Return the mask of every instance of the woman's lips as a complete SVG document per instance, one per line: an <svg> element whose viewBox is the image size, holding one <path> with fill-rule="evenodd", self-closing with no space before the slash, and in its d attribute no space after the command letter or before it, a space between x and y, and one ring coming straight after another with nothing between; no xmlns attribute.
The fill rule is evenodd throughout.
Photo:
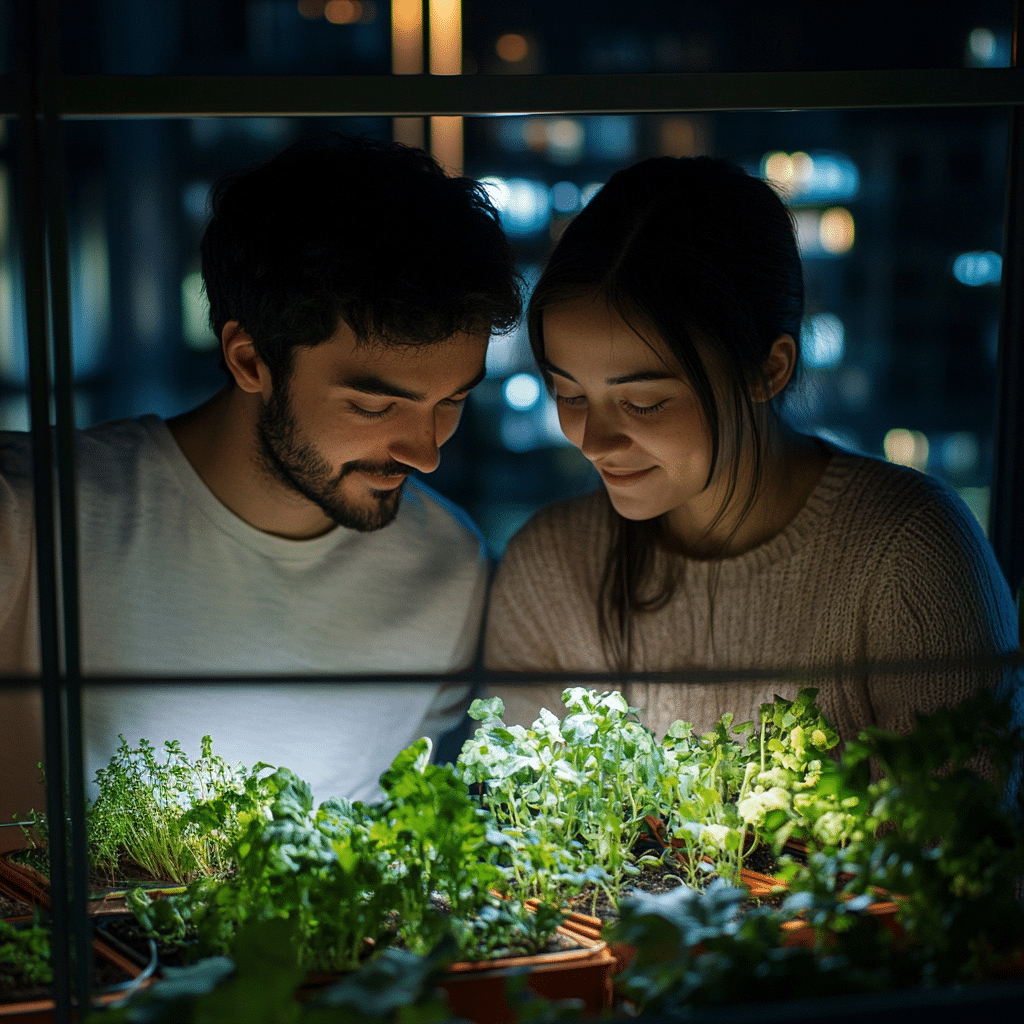
<svg viewBox="0 0 1024 1024"><path fill-rule="evenodd" d="M609 469L598 467L602 477L607 486L626 486L639 481L652 472L655 467L639 470L629 470Z"/></svg>

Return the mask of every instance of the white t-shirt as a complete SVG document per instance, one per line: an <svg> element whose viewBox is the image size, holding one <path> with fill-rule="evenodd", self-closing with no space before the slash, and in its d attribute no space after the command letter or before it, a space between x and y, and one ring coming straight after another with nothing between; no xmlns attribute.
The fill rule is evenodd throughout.
<svg viewBox="0 0 1024 1024"><path fill-rule="evenodd" d="M321 537L296 542L255 530L220 503L197 476L160 417L106 423L77 434L77 463L84 727L87 781L110 758L122 733L131 744L177 740L194 756L204 733L212 735L214 752L248 766L258 761L287 766L311 784L317 801L333 796L373 800L378 777L402 748L423 734L434 738L459 721L468 689L462 685L322 683L88 686L88 675L228 675L247 681L259 675L450 672L468 668L474 659L486 589L487 564L481 538L464 513L411 477L393 523L369 534L338 527ZM24 603L34 589L23 582L31 570L31 478L27 435L0 434L0 637L5 651L0 666L13 670L35 651L26 639Z"/></svg>

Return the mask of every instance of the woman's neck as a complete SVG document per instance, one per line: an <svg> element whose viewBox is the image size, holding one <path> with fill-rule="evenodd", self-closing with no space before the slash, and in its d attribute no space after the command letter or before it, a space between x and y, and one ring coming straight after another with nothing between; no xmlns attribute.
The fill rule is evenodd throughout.
<svg viewBox="0 0 1024 1024"><path fill-rule="evenodd" d="M735 557L766 543L782 532L804 506L819 482L831 457L831 450L817 438L800 433L781 423L774 423L765 434L766 451L760 480L752 501L750 497L755 485L754 467L750 459L741 460L735 490L730 497L730 474L726 468L696 502L670 511L661 517L667 546L670 550L701 560Z"/></svg>

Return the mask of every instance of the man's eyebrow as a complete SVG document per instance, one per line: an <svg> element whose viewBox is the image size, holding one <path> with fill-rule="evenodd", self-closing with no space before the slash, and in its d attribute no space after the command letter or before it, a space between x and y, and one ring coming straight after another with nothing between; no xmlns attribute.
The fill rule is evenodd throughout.
<svg viewBox="0 0 1024 1024"><path fill-rule="evenodd" d="M425 393L411 390L400 386L373 374L361 374L344 378L339 382L342 387L363 393L377 396L397 398L415 402L423 402L427 397ZM452 395L462 394L471 390L485 378L486 368L482 368L472 379L453 391Z"/></svg>
<svg viewBox="0 0 1024 1024"><path fill-rule="evenodd" d="M677 379L675 375L665 370L644 370L629 374L608 378L604 381L607 385L614 386L628 383ZM545 359L542 364L547 371L572 381L578 383L572 375Z"/></svg>

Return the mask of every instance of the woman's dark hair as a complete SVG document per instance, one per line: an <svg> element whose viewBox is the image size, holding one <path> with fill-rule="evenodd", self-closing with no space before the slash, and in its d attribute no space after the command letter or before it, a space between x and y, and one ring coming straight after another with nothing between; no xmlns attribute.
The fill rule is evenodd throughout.
<svg viewBox="0 0 1024 1024"><path fill-rule="evenodd" d="M529 303L528 324L533 354L544 367L544 310L565 302L590 297L600 297L649 344L658 339L670 349L699 398L712 443L709 485L725 455L725 430L738 441L730 456L728 491L716 525L737 494L739 442L751 446L755 483L740 512L743 521L760 487L765 449L765 403L754 398L765 386L764 367L774 341L789 333L799 350L804 293L800 259L790 212L768 184L728 161L706 157L649 159L615 174L566 229L546 265ZM662 608L674 594L678 578L669 570L656 580L655 563L662 532L659 520L632 522L614 513L615 527L604 573L598 611L601 633L608 655L622 670L628 667L631 613ZM708 352L731 387L731 395L716 397L707 363Z"/></svg>
<svg viewBox="0 0 1024 1024"><path fill-rule="evenodd" d="M430 344L463 332L506 331L519 319L522 293L513 253L485 190L472 179L448 176L429 155L416 148L326 132L296 143L262 166L227 176L212 190L212 216L201 243L203 277L210 306L210 324L219 339L226 321L237 320L248 333L276 383L288 379L294 346L314 346L332 336L343 319L360 340L393 345Z"/></svg>

